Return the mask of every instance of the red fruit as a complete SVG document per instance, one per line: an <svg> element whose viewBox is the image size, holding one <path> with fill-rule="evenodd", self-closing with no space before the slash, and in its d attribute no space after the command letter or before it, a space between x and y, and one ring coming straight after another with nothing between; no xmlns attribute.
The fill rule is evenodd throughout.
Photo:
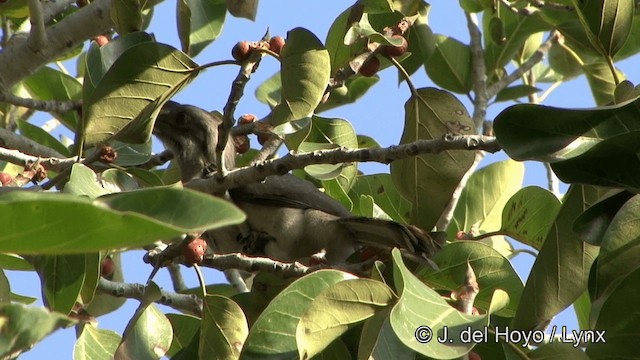
<svg viewBox="0 0 640 360"><path fill-rule="evenodd" d="M285 39L280 36L274 36L276 37L272 37L269 41L269 49L277 54L281 54L280 53L285 44Z"/></svg>
<svg viewBox="0 0 640 360"><path fill-rule="evenodd" d="M362 76L369 77L374 76L378 71L380 67L380 62L378 58L376 57L371 57L360 67L359 72Z"/></svg>
<svg viewBox="0 0 640 360"><path fill-rule="evenodd" d="M243 61L247 59L251 53L253 48L252 47L249 42L245 41L239 41L232 49L232 57L238 61Z"/></svg>
<svg viewBox="0 0 640 360"><path fill-rule="evenodd" d="M406 39L401 35L394 35L390 38L395 39L401 39L403 43L399 46L385 46L384 49L385 53L389 56L394 57L402 55L407 51L408 47L408 43Z"/></svg>
<svg viewBox="0 0 640 360"><path fill-rule="evenodd" d="M184 255L186 264L199 264L203 261L205 252L207 247L206 241L201 238L196 238L189 243L184 249L183 255Z"/></svg>
<svg viewBox="0 0 640 360"><path fill-rule="evenodd" d="M239 124L248 124L253 122L256 120L256 116L252 114L245 114L241 116L239 120Z"/></svg>
<svg viewBox="0 0 640 360"><path fill-rule="evenodd" d="M461 230L456 233L456 239L459 240L467 240L468 238L468 237L467 233Z"/></svg>
<svg viewBox="0 0 640 360"><path fill-rule="evenodd" d="M268 134L259 133L257 136L258 140L258 142L262 145L263 145L269 140L271 136Z"/></svg>
<svg viewBox="0 0 640 360"><path fill-rule="evenodd" d="M470 353L469 351L468 358L470 360L482 360L480 356L476 352L472 351Z"/></svg>
<svg viewBox="0 0 640 360"><path fill-rule="evenodd" d="M94 38L94 41L101 47L109 43L109 41L110 41L108 37L104 35L99 35Z"/></svg>
<svg viewBox="0 0 640 360"><path fill-rule="evenodd" d="M2 172L0 172L0 182L2 186L6 186L10 184L13 180L12 176L6 173Z"/></svg>
<svg viewBox="0 0 640 360"><path fill-rule="evenodd" d="M115 264L111 257L106 257L102 260L101 265L101 276L105 278L106 278L110 277L113 273L115 269Z"/></svg>

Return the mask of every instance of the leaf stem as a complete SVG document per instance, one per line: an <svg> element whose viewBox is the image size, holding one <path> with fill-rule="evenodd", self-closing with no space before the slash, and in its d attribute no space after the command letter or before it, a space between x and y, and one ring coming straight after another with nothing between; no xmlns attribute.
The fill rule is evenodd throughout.
<svg viewBox="0 0 640 360"><path fill-rule="evenodd" d="M399 71L407 83L408 86L413 97L417 97L418 95L416 88L410 78L410 76L406 70L396 59L392 57L388 57L388 58L391 62Z"/></svg>
<svg viewBox="0 0 640 360"><path fill-rule="evenodd" d="M196 67L193 71L195 72L207 69L213 67L224 65L241 65L241 63L235 60L223 60L221 61L217 61L209 63L204 64Z"/></svg>

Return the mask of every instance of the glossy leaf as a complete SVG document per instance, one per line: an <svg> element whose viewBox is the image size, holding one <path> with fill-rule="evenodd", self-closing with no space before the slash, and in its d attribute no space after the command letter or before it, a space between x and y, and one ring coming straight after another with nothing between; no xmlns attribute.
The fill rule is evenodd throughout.
<svg viewBox="0 0 640 360"><path fill-rule="evenodd" d="M391 289L384 284L370 279L355 279L337 283L324 290L315 298L301 318L296 331L296 336L300 358L310 358L319 353L332 342L343 334L350 328L383 310L396 301L395 295ZM331 312L332 316L327 316L327 312Z"/></svg>
<svg viewBox="0 0 640 360"><path fill-rule="evenodd" d="M586 289L590 267L598 253L598 248L585 243L573 232L573 223L579 214L598 200L603 192L596 187L580 185L572 185L564 198L563 204L547 236L537 257L525 286L515 317L510 325L516 329L525 330L539 329L545 327L554 316L575 301Z"/></svg>
<svg viewBox="0 0 640 360"><path fill-rule="evenodd" d="M496 314L506 317L513 317L517 308L523 288L522 282L508 259L489 246L481 243L469 241L456 241L443 247L432 259L438 265L439 271L429 267L421 267L416 273L417 277L434 289L445 290L450 292L459 289L465 278L468 264L472 267L476 275L480 290L474 303L476 307L485 311L489 310L490 303L495 290L501 289L507 292L510 298L509 305Z"/></svg>
<svg viewBox="0 0 640 360"><path fill-rule="evenodd" d="M4 357L19 351L25 351L57 329L63 328L75 323L75 321L63 315L56 313L52 313L40 307L30 307L19 304L7 304L0 307L0 320L3 324L3 330L0 334L0 357Z"/></svg>
<svg viewBox="0 0 640 360"><path fill-rule="evenodd" d="M47 307L54 311L64 314L69 314L73 308L81 292L85 278L85 263L86 259L84 254L76 255L41 255L34 257L33 262L35 268L40 278L42 286L42 290Z"/></svg>
<svg viewBox="0 0 640 360"><path fill-rule="evenodd" d="M509 198L521 188L524 177L524 165L511 160L507 160L489 165L473 173L470 177L460 196L459 200L454 212L452 220L447 230L450 238L454 238L458 231L472 232L477 230L480 234L497 230L499 226L502 212Z"/></svg>
<svg viewBox="0 0 640 360"><path fill-rule="evenodd" d="M217 359L237 359L248 334L249 330L243 311L237 304L228 298L216 295L211 295L204 298L203 314L200 331L199 350L200 358L205 358L214 354Z"/></svg>
<svg viewBox="0 0 640 360"><path fill-rule="evenodd" d="M177 13L177 18L178 32L183 52L193 56L198 55L203 49L217 38L221 34L227 9L226 4L224 0L179 0L177 3L178 8Z"/></svg>
<svg viewBox="0 0 640 360"><path fill-rule="evenodd" d="M428 76L434 83L443 88L456 93L468 93L471 89L472 85L471 76L471 53L468 46L455 39L439 34L435 36L435 48L432 55L425 61L425 68Z"/></svg>
<svg viewBox="0 0 640 360"><path fill-rule="evenodd" d="M115 137L125 142L144 143L150 138L153 122L149 118L154 118L163 102L182 88L196 75L196 64L185 54L167 45L150 42L145 42L126 48L95 86L95 90L84 91L83 114L86 123L85 134L87 144L91 145L106 141Z"/></svg>
<svg viewBox="0 0 640 360"><path fill-rule="evenodd" d="M280 125L294 120L298 120L309 116L320 102L329 80L330 72L330 61L328 52L314 34L303 28L297 28L288 32L286 44L281 53L281 79L282 83L281 102L274 108L271 121L274 126Z"/></svg>
<svg viewBox="0 0 640 360"><path fill-rule="evenodd" d="M394 263L393 273L395 286L400 295L400 299L391 311L390 322L395 333L404 344L415 351L428 357L445 359L463 356L473 347L474 343L465 343L460 340L460 331L470 328L477 329L487 324L486 316L475 316L462 313L448 304L438 293L423 283L409 271L403 263L399 250L395 249L392 252ZM425 343L417 341L417 335L421 335L418 329L430 332L434 338L443 336L443 330L446 326L449 341L441 342L432 340ZM430 330L423 329L426 325Z"/></svg>
<svg viewBox="0 0 640 360"><path fill-rule="evenodd" d="M520 190L510 198L504 207L502 214L502 223L500 231L513 238L538 250L542 247L545 238L561 206L560 202L554 194L542 188L534 186L529 186Z"/></svg>
<svg viewBox="0 0 640 360"><path fill-rule="evenodd" d="M116 194L110 197L94 200L63 194L15 192L3 194L0 198L0 226L1 232L0 251L27 254L60 254L93 252L103 250L141 246L160 239L167 239L188 232L233 224L243 221L244 215L240 210L223 200L192 191L167 188L155 188ZM59 226L68 222L75 226Z"/></svg>
<svg viewBox="0 0 640 360"><path fill-rule="evenodd" d="M424 229L432 229L444 209L449 202L453 192L473 162L474 156L473 152L467 151L446 151L436 155L432 154L420 155L406 159L395 161L391 164L391 175L398 190L413 206L410 224L415 224ZM418 90L417 96L410 98L405 104L405 123L404 130L400 143L404 144L419 140L438 139L449 133L474 134L474 125L463 105L452 94L433 88L424 88Z"/></svg>
<svg viewBox="0 0 640 360"><path fill-rule="evenodd" d="M301 278L294 282L274 298L253 325L241 354L243 359L298 359L298 353L296 341L296 330L300 319L314 299L324 290L332 285L344 280L356 278L353 275L335 270L321 270Z"/></svg>
<svg viewBox="0 0 640 360"><path fill-rule="evenodd" d="M117 333L109 330L96 328L93 324L85 324L80 335L76 341L73 355L75 360L108 360L113 359L113 356L120 342L121 338Z"/></svg>

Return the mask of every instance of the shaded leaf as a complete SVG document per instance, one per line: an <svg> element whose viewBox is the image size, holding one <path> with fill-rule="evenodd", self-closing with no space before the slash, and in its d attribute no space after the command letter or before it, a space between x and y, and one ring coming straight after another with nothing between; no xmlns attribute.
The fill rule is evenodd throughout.
<svg viewBox="0 0 640 360"><path fill-rule="evenodd" d="M598 252L598 248L583 242L572 230L574 221L580 213L597 201L603 192L596 187L580 185L572 185L564 198L564 202L547 236L537 257L525 286L516 314L511 324L514 328L526 331L545 327L554 316L575 301L586 289L589 270Z"/></svg>
<svg viewBox="0 0 640 360"><path fill-rule="evenodd" d="M612 221L616 215L628 200L632 198L635 194L622 190L620 191L613 191L613 194L609 194L589 208L578 217L574 223L573 229L580 237L584 241L593 245L600 246L603 239L604 235Z"/></svg>
<svg viewBox="0 0 640 360"><path fill-rule="evenodd" d="M0 334L0 356L3 357L16 352L30 348L36 343L54 331L60 328L66 327L76 322L75 321L63 315L56 313L51 313L44 309L39 307L30 307L19 304L7 304L0 307L0 320L3 324L3 330Z"/></svg>
<svg viewBox="0 0 640 360"><path fill-rule="evenodd" d="M111 9L110 14L117 32L122 35L142 30L143 23L142 10L142 5L140 0L113 0L111 3Z"/></svg>
<svg viewBox="0 0 640 360"><path fill-rule="evenodd" d="M469 151L447 151L436 155L432 154L426 154L392 162L391 167L391 174L399 192L413 205L412 213L410 222L419 226L424 229L432 229L444 209L449 202L453 192L473 162L475 154ZM417 96L413 96L405 103L405 123L404 130L400 143L404 144L419 140L438 139L451 132L463 134L474 134L474 125L463 105L450 93L433 88L418 89Z"/></svg>
<svg viewBox="0 0 640 360"><path fill-rule="evenodd" d="M198 340L201 323L200 319L192 316L180 314L174 314L170 313L165 315L171 324L173 331L173 339L169 350L166 355L172 357L181 350L187 348L194 339Z"/></svg>
<svg viewBox="0 0 640 360"><path fill-rule="evenodd" d="M327 51L315 35L303 28L297 28L288 32L286 44L281 53L281 78L282 84L281 101L273 110L271 123L275 126L310 116L321 100L329 80L330 72L329 56Z"/></svg>
<svg viewBox="0 0 640 360"><path fill-rule="evenodd" d="M254 21L257 13L258 0L226 0L226 3L229 13L235 17L244 18Z"/></svg>
<svg viewBox="0 0 640 360"><path fill-rule="evenodd" d="M131 318L135 321L133 324L129 323L114 357L115 360L126 359L158 359L166 354L169 348L172 338L171 325L165 315L153 304L148 304L137 318Z"/></svg>
<svg viewBox="0 0 640 360"><path fill-rule="evenodd" d="M533 86L521 84L505 88L498 93L495 98L495 102L501 102L514 100L534 94L543 90Z"/></svg>
<svg viewBox="0 0 640 360"><path fill-rule="evenodd" d="M17 124L21 134L22 135L30 139L35 141L40 144L53 149L64 156L71 157L71 152L63 144L50 134L42 128L21 120L17 120Z"/></svg>
<svg viewBox="0 0 640 360"><path fill-rule="evenodd" d="M193 56L198 55L203 49L217 38L221 34L227 9L226 1L222 0L179 0L177 3L178 8L177 13L177 18L178 32L183 52Z"/></svg>
<svg viewBox="0 0 640 360"><path fill-rule="evenodd" d="M164 102L188 83L197 73L197 65L185 54L167 45L150 42L144 42L128 48L122 53L95 86L95 91L90 89L84 92L83 115L86 124L85 131L86 143L91 145L106 141L115 137L125 142L140 143L148 141L151 133L155 116Z"/></svg>
<svg viewBox="0 0 640 360"><path fill-rule="evenodd" d="M425 67L427 74L432 81L439 86L450 91L458 93L466 93L470 91L472 86L471 75L471 53L468 46L455 39L439 34L435 36L435 48L432 55L425 61Z"/></svg>
<svg viewBox="0 0 640 360"><path fill-rule="evenodd" d="M358 202L356 196L359 198L364 195L370 195L377 206L378 206L393 220L400 223L405 224L409 223L411 208L411 204L400 195L393 182L391 175L387 174L368 175L358 176L349 194L354 202Z"/></svg>
<svg viewBox="0 0 640 360"><path fill-rule="evenodd" d="M614 99L613 95L616 87L616 81L608 65L603 62L598 62L590 64L586 64L582 67L590 86L592 93L597 105L608 105L613 103ZM616 69L619 79L623 80L624 76L620 71Z"/></svg>
<svg viewBox="0 0 640 360"><path fill-rule="evenodd" d="M33 258L33 264L40 278L44 300L47 307L52 310L64 314L69 314L73 308L81 292L85 278L85 254L77 255L40 255Z"/></svg>

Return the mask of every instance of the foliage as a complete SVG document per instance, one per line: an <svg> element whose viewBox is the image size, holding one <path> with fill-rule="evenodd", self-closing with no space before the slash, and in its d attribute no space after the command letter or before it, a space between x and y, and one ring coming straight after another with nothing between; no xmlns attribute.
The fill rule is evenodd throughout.
<svg viewBox="0 0 640 360"><path fill-rule="evenodd" d="M289 30L281 54L268 49L269 34L252 44L252 53L243 61L219 59L201 65L192 59L221 35L227 14L254 20L258 1L178 0L176 12L181 50L145 32L156 2L110 1L112 29L83 51L66 54L77 59L78 77L47 67L34 70L4 94L36 101L83 102L70 111L47 108L76 138L59 140L29 121L31 105L2 98L3 126L67 159L77 154L86 161L68 166L2 162L5 187L24 187L31 181L55 192L16 191L0 192L0 359L17 356L60 327L77 326L74 359L225 358L448 359L472 356L494 359L631 358L637 354L638 248L638 191L640 187L640 89L616 69L615 62L640 52L640 19L631 0L560 1L556 2L465 0L459 2L471 27L469 43L432 31L428 19L430 5L421 0L361 0L337 15L325 39L302 27ZM510 159L475 170L484 152L446 149L437 154L414 153L391 163L389 174L361 174L356 163L313 164L294 171L346 206L355 215L389 219L427 231L438 230L447 240L428 266L408 261L397 248L372 265L368 277L332 269L313 272L292 281L257 275L247 294L222 285L202 284L198 315L174 303L185 314L165 314L153 303L167 301L151 281L140 295L120 295L141 301L123 335L102 329L84 320L117 310L121 303L103 292L104 278L123 283L118 254L181 236L241 223L246 215L232 203L175 184L175 168L153 168L151 145L154 122L163 105L209 67L224 65L240 66L221 118L229 131L236 103L242 100L242 86L263 61L280 61L280 72L261 84L255 96L271 109L251 130L256 134L281 139L291 153L301 154L334 149L380 149L374 139L356 132L348 120L322 116L322 112L357 102L379 79L358 74L372 57L378 57L382 68L393 66L408 87L401 144L493 133ZM556 86L581 74L587 76L597 109L571 109L539 105ZM545 162L570 188L564 196L533 186L523 187L524 160ZM27 0L0 3L4 34L3 52L13 31L15 36L38 14ZM8 270L34 271L40 276L45 309L26 305L34 300L12 293ZM554 316L574 304L583 331L555 342L541 336ZM535 263L524 284L512 267L513 241L535 254ZM489 102L519 101L525 97L528 103L510 106L490 122L484 119ZM104 1L98 0L88 5L81 1L54 20L60 25ZM384 48L398 45L398 33L408 39L408 51L394 58ZM410 76L422 70L439 88L415 86ZM101 273L105 259L113 259L118 268L113 276ZM474 109L467 110L455 93L474 99ZM238 157L242 164L259 151L254 149ZM106 159L107 147L118 154L117 159ZM469 334L484 334L467 342ZM84 39L95 36L90 28Z"/></svg>

